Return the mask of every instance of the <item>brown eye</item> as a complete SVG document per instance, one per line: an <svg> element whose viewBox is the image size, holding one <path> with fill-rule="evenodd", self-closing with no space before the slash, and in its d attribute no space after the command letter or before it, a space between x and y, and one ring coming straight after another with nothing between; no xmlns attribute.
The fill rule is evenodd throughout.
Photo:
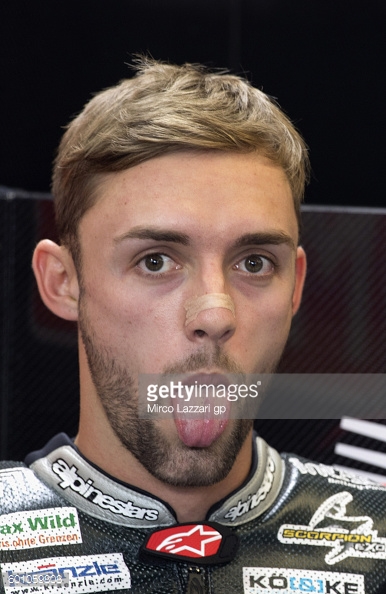
<svg viewBox="0 0 386 594"><path fill-rule="evenodd" d="M180 269L181 265L176 263L171 257L161 253L151 253L144 256L137 264L137 268L145 275L150 278L158 279Z"/></svg>
<svg viewBox="0 0 386 594"><path fill-rule="evenodd" d="M164 264L164 259L162 255L158 254L150 254L144 259L144 263L146 267L149 271L156 272L160 271L162 268Z"/></svg>
<svg viewBox="0 0 386 594"><path fill-rule="evenodd" d="M245 258L244 263L245 268L248 272L253 273L259 272L263 267L263 260L260 256L256 255L252 255Z"/></svg>
<svg viewBox="0 0 386 594"><path fill-rule="evenodd" d="M271 259L257 254L252 254L239 261L234 267L241 272L249 274L255 275L260 278L265 278L273 274L275 270L275 266Z"/></svg>

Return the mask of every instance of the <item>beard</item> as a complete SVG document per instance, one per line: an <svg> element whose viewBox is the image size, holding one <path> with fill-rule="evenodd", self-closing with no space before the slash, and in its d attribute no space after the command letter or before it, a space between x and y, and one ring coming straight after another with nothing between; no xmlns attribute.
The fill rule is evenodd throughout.
<svg viewBox="0 0 386 594"><path fill-rule="evenodd" d="M140 419L138 411L138 386L137 381L126 366L120 364L108 348L100 344L87 317L83 300L80 299L79 328L87 357L92 379L110 425L123 447L128 450L153 477L174 487L202 487L214 485L224 479L229 474L243 445L253 426L253 419L235 419L230 421L226 431L208 447L189 447L180 440L172 426L173 420L162 420ZM242 373L239 366L217 347L213 353L198 352L164 369L164 374L192 372L214 367L228 373ZM277 361L264 372L272 373Z"/></svg>

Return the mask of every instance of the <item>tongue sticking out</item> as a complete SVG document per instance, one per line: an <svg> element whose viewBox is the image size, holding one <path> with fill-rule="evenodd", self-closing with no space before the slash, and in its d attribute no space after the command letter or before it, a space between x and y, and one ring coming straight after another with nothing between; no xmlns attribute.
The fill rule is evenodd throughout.
<svg viewBox="0 0 386 594"><path fill-rule="evenodd" d="M222 434L229 420L224 418L218 420L216 419L189 419L175 418L175 423L180 440L188 447L208 447Z"/></svg>
<svg viewBox="0 0 386 594"><path fill-rule="evenodd" d="M227 426L230 415L232 403L227 400L222 399L220 405L215 406L206 400L197 406L185 404L186 401L175 404L174 409L174 419L177 431L180 439L186 446L191 447L202 448L209 447L215 440L219 438ZM206 388L206 393L213 394L210 389L216 392L215 388L219 386L224 389L229 383L229 378L223 374L215 373L209 374L205 373L202 373L187 377L178 378L185 389L183 393L189 397L188 403L197 389L201 398L201 387Z"/></svg>

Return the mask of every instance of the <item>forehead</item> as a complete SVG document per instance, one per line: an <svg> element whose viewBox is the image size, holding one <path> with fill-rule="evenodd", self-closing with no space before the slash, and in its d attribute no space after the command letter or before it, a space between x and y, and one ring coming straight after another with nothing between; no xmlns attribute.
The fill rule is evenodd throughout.
<svg viewBox="0 0 386 594"><path fill-rule="evenodd" d="M253 231L252 227L257 227L261 230L281 230L291 236L296 244L298 231L294 205L290 186L282 168L256 153L186 152L169 154L152 159L124 171L104 174L100 177L96 190L96 201L83 218L80 225L80 233L82 241L88 233L99 233L116 236L126 233L131 227L151 225L155 224L188 233L196 225L197 234L240 232L244 226L244 232Z"/></svg>

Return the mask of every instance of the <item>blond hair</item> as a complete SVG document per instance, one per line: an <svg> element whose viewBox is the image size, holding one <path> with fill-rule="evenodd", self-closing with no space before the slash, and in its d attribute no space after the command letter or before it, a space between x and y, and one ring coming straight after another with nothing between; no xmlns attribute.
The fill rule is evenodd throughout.
<svg viewBox="0 0 386 594"><path fill-rule="evenodd" d="M136 76L97 94L69 125L61 141L54 167L52 188L55 200L58 231L61 241L73 251L78 249L77 232L80 219L94 203L100 174L123 170L166 153L189 150L250 152L255 151L282 167L291 186L296 214L298 218L308 172L308 157L305 143L290 121L270 98L241 77L222 72L212 72L199 65L189 64L178 66L143 58L138 63Z"/></svg>

